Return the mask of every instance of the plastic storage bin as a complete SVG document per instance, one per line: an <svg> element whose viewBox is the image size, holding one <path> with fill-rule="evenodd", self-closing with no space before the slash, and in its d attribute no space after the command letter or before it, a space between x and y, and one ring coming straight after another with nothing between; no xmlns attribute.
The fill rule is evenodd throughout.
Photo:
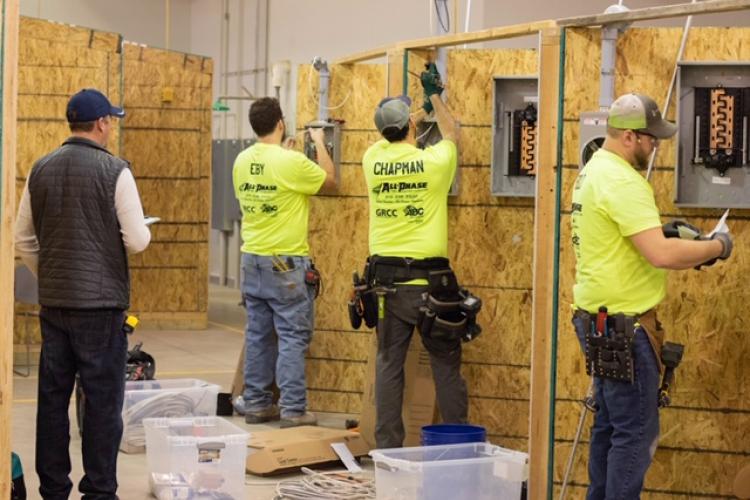
<svg viewBox="0 0 750 500"><path fill-rule="evenodd" d="M146 442L142 422L144 418L207 416L215 416L219 386L197 379L168 379L166 380L134 381L126 382L123 410L123 434L120 446L121 451L128 453L136 453L145 451Z"/></svg>
<svg viewBox="0 0 750 500"><path fill-rule="evenodd" d="M247 447L249 434L236 426L219 417L193 417L173 419L145 419L143 423L146 431L147 457L151 490L155 497L160 500L200 498L214 498L224 500L245 500L244 484Z"/></svg>
<svg viewBox="0 0 750 500"><path fill-rule="evenodd" d="M522 484L528 477L528 454L506 449L487 443L466 443L449 445L375 450L369 452L375 463L376 479L376 499L381 500L449 500L461 499L484 500L520 500Z"/></svg>

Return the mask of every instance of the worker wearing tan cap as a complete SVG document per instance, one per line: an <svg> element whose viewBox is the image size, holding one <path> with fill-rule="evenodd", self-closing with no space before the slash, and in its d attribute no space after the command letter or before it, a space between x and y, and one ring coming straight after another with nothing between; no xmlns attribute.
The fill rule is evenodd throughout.
<svg viewBox="0 0 750 500"><path fill-rule="evenodd" d="M732 239L728 232L717 232L708 240L698 232L674 232L675 223L662 224L651 186L638 169L645 169L659 141L671 138L677 131L676 125L663 119L655 102L645 95L627 94L618 98L610 107L606 141L579 173L572 197L572 242L577 259L573 324L586 356L587 372L594 376L594 397L597 408L590 441L588 499L638 499L645 476L657 446L659 431L658 399L661 351L664 336L654 310L666 295L666 270L681 270L714 263L731 255Z"/></svg>

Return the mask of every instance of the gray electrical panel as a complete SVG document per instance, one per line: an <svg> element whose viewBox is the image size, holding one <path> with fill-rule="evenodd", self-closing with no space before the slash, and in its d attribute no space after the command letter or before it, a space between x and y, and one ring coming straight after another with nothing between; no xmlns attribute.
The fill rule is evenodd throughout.
<svg viewBox="0 0 750 500"><path fill-rule="evenodd" d="M306 123L305 128L324 128L324 141L329 154L334 164L337 186L340 182L341 139L341 123L337 121L329 121L325 122L317 121ZM304 133L304 152L306 156L312 160L317 162L317 151L308 133Z"/></svg>
<svg viewBox="0 0 750 500"><path fill-rule="evenodd" d="M423 149L438 143L443 139L435 118L430 116L425 118L417 124L416 135L418 148ZM461 170L457 165L456 173L448 196L459 196ZM457 161L460 156L457 150Z"/></svg>
<svg viewBox="0 0 750 500"><path fill-rule="evenodd" d="M225 140L212 140L212 190L211 223L212 229L224 231L233 231L233 222L241 220L241 212L234 191L232 177L232 170L235 159L240 152L255 143L256 139L236 140Z"/></svg>
<svg viewBox="0 0 750 500"><path fill-rule="evenodd" d="M590 160L592 155L603 145L606 137L606 133L608 112L585 112L580 114L579 141L579 168L581 168Z"/></svg>
<svg viewBox="0 0 750 500"><path fill-rule="evenodd" d="M537 136L538 79L534 76L526 77L495 77L493 83L493 104L491 183L491 191L494 196L531 197L535 195Z"/></svg>
<svg viewBox="0 0 750 500"><path fill-rule="evenodd" d="M677 121L679 129L675 144L677 164L675 175L675 201L678 206L721 208L750 208L750 168L748 151L750 108L750 62L679 62L677 83L678 95Z"/></svg>

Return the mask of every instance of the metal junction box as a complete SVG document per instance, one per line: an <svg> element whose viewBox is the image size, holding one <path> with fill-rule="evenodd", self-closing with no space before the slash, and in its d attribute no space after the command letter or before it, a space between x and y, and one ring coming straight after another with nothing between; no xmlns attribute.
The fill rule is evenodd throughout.
<svg viewBox="0 0 750 500"><path fill-rule="evenodd" d="M580 146L578 160L580 169L589 161L591 157L603 144L606 137L606 132L608 112L585 112L580 114L579 142Z"/></svg>
<svg viewBox="0 0 750 500"><path fill-rule="evenodd" d="M538 80L536 76L526 77L495 77L493 83L493 104L491 183L491 193L496 196L519 197L534 197L535 191L537 152Z"/></svg>
<svg viewBox="0 0 750 500"><path fill-rule="evenodd" d="M416 135L418 148L423 149L438 143L443 139L435 118L430 116L424 119L417 124ZM459 196L461 170L457 164L455 176L449 192L449 196ZM461 155L457 150L457 162Z"/></svg>
<svg viewBox="0 0 750 500"><path fill-rule="evenodd" d="M750 208L750 169L748 152L750 105L750 62L681 62L678 67L677 87L678 93L677 121L679 129L675 142L677 165L675 175L675 201L678 206L717 208Z"/></svg>
<svg viewBox="0 0 750 500"><path fill-rule="evenodd" d="M241 220L241 213L238 201L235 196L232 177L232 173L234 162L239 153L256 142L256 139L235 140L237 139L212 140L212 173L211 182L212 186L211 207L211 229L226 231L233 231L233 222Z"/></svg>
<svg viewBox="0 0 750 500"><path fill-rule="evenodd" d="M341 140L341 122L332 120L326 122L316 121L305 124L305 128L324 128L324 140L329 154L334 164L336 180L338 185L340 181ZM308 133L304 133L304 154L313 161L317 162L317 151Z"/></svg>

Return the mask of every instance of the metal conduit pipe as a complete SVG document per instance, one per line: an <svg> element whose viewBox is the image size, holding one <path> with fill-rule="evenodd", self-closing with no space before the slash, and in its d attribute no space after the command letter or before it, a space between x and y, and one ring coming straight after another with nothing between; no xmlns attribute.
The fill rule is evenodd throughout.
<svg viewBox="0 0 750 500"><path fill-rule="evenodd" d="M621 32L625 31L629 27L629 23L619 23L615 24L602 26L601 56L600 79L600 92L599 107L600 111L607 111L611 105L615 98L614 94L615 88L615 74L617 51L617 40ZM605 13L625 12L629 9L620 3L608 7L605 11Z"/></svg>
<svg viewBox="0 0 750 500"><path fill-rule="evenodd" d="M318 92L319 96L318 109L318 121L323 122L327 122L329 115L328 98L329 94L330 74L327 63L322 57L316 56L313 60L312 64L314 68L319 74L319 87Z"/></svg>

